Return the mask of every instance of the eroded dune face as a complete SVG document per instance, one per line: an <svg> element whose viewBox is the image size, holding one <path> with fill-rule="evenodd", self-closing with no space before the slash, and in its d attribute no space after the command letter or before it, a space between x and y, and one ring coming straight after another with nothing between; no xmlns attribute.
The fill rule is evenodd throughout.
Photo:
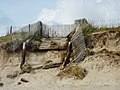
<svg viewBox="0 0 120 90"><path fill-rule="evenodd" d="M43 70L39 70L35 71L35 74L30 74L24 73L26 74L21 75L14 79L8 79L6 76L17 70L19 70L19 67L21 59L21 53L14 53L12 54L8 53L2 49L0 49L0 82L3 82L4 84L3 89L6 89L13 90L13 88L20 90L22 89L24 90L29 89L31 90L32 87L39 90L40 88L43 89L50 90L57 89L55 90L63 89L65 86L65 90L72 90L76 89L78 90L83 89L89 90L89 88L93 89L94 90L103 90L101 89L108 90L114 90L115 86L117 89L115 90L119 90L120 88L120 69L119 71L120 65L120 32L118 31L103 31L105 32L100 32L94 33L90 36L86 38L86 46L88 50L88 54L89 53L93 52L87 56L86 57L83 61L81 61L79 65L80 65L88 71L88 73L86 77L81 81L70 79L68 79L60 81L55 78L58 72L59 72L59 68L55 69ZM33 53L28 52L27 57L26 56L27 63L31 64L34 67L41 65L47 61L51 60L54 62L59 62L61 57L60 54L62 53L59 51L50 51L46 52L31 52ZM30 81L27 84L23 83L19 86L16 84L21 81L20 80L22 78L24 78Z"/></svg>
<svg viewBox="0 0 120 90"><path fill-rule="evenodd" d="M119 70L120 66L120 32L118 31L103 31L105 32L100 32L94 33L90 36L86 38L86 47L87 47L86 51L88 55L88 57L87 55L83 62L79 63L89 71L94 71L92 70L101 71L110 72ZM113 75L114 77L114 74Z"/></svg>
<svg viewBox="0 0 120 90"><path fill-rule="evenodd" d="M97 52L102 50L103 49L108 49L106 50L111 51L120 52L120 31L106 31L102 32L94 33L86 39L86 46L89 48L93 49L94 52Z"/></svg>
<svg viewBox="0 0 120 90"><path fill-rule="evenodd" d="M105 66L112 66L110 65L115 66L120 66L120 31L103 31L105 32L100 32L94 33L90 36L86 38L86 45L88 52L89 56L85 58L86 59L82 62L86 63L84 62L89 61L91 62L92 60L93 66L92 64L91 68L94 68L95 64L99 69L99 67L103 68ZM90 66L90 64L87 65ZM90 55L91 54L93 55Z"/></svg>

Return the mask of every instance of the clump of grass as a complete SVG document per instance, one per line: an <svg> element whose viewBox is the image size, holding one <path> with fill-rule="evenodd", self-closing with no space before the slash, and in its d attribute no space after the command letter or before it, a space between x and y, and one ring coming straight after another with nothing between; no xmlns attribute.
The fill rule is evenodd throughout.
<svg viewBox="0 0 120 90"><path fill-rule="evenodd" d="M102 31L120 31L120 26L116 27L105 27L97 28L97 32Z"/></svg>
<svg viewBox="0 0 120 90"><path fill-rule="evenodd" d="M87 56L94 55L96 53L94 51L89 48L86 48L86 54Z"/></svg>
<svg viewBox="0 0 120 90"><path fill-rule="evenodd" d="M110 31L120 31L120 26L116 27L99 27L101 28L90 25L92 24L87 23L88 24L84 24L82 27L81 25L83 33L85 37L89 36L93 33L97 32Z"/></svg>
<svg viewBox="0 0 120 90"><path fill-rule="evenodd" d="M1 36L0 38L0 42L8 42L12 41L12 36L11 35L7 35L5 36Z"/></svg>
<svg viewBox="0 0 120 90"><path fill-rule="evenodd" d="M71 66L67 67L56 75L59 76L62 80L65 76L65 78L73 78L82 80L84 77L85 79L85 77L87 73L86 69L83 68L76 65L77 66Z"/></svg>
<svg viewBox="0 0 120 90"><path fill-rule="evenodd" d="M91 35L89 34L93 34L92 33L97 31L97 28L92 26L91 24L84 24L82 27L83 34L86 36Z"/></svg>
<svg viewBox="0 0 120 90"><path fill-rule="evenodd" d="M31 65L29 64L25 64L23 65L21 71L22 69L22 73L30 73L33 69Z"/></svg>

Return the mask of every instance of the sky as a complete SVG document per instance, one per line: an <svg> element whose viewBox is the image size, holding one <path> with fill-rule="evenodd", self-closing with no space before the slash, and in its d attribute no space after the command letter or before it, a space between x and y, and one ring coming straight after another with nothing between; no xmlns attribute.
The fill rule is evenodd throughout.
<svg viewBox="0 0 120 90"><path fill-rule="evenodd" d="M69 24L74 23L74 20L82 18L86 18L91 20L93 19L97 20L98 19L116 19L120 18L120 0L0 0L0 35L1 35L5 34L6 30L6 27L8 30L8 26L12 25L15 26L21 26L26 25L30 23L33 23L37 21L41 21L51 25L52 24Z"/></svg>

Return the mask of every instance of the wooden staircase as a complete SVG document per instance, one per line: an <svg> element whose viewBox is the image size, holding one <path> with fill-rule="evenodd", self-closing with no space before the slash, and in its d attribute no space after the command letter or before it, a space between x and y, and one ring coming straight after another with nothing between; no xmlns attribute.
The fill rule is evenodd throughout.
<svg viewBox="0 0 120 90"><path fill-rule="evenodd" d="M39 50L60 50L65 49L64 46L66 43L66 38L52 38L46 39L48 38L43 38L42 41L41 46L40 44Z"/></svg>

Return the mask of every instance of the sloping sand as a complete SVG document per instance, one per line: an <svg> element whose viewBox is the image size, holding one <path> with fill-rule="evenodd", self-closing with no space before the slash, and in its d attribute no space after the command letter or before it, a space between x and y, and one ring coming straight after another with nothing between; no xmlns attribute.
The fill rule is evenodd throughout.
<svg viewBox="0 0 120 90"><path fill-rule="evenodd" d="M90 49L95 53L94 55L90 55L85 58L85 60L80 62L79 65L87 69L88 73L84 79L82 80L77 80L73 78L63 78L62 80L58 77L56 76L58 73L60 69L59 68L49 69L45 70L41 69L36 70L30 73L25 73L20 75L13 79L7 77L7 75L9 75L17 71L20 71L19 67L20 63L20 53L11 54L7 54L4 50L0 49L0 83L4 83L3 87L0 87L0 90L91 90L120 90L120 57L118 53L120 51L119 46L120 48L120 43L119 32L102 32L104 33L99 33L93 34L90 39L94 42L89 43L92 45L93 45L93 49ZM27 63L31 64L33 68L41 65L45 62L49 60L51 60L54 62L59 62L60 60L60 52L58 51L51 51L47 52L40 52L28 53L27 59ZM22 83L21 78L23 78L29 81L30 82L23 82ZM103 49L108 51L102 51ZM89 47L89 44L88 45L87 47ZM105 42L103 41L106 40Z"/></svg>
<svg viewBox="0 0 120 90"><path fill-rule="evenodd" d="M108 57L105 55L97 55L86 57L86 58L83 62L78 65L80 65L84 67L88 70L88 73L86 77L82 80L76 80L73 78L63 78L62 81L59 77L55 76L58 74L59 70L59 68L54 69L42 70L44 69L35 70L35 71L30 73L26 73L16 77L15 79L11 79L6 77L7 75L19 70L19 60L17 57L18 57L16 54L16 57L17 58L11 56L10 58L12 59L10 63L8 58L8 61L4 65L0 67L0 75L1 79L0 82L1 82L5 85L2 87L0 87L0 90L34 90L32 89L39 90L91 90L89 89L96 90L120 90L120 71L118 65L116 65L116 67L111 64L111 66L109 63L104 61L105 60L110 60L108 59L114 60L112 59L116 59L119 57L113 58ZM30 64L31 62L33 65L34 66L41 63L42 65L43 61L37 59L40 58L41 53L31 53L29 57L29 59L34 58L34 64L31 60ZM46 56L48 59L47 54L53 54L53 57L48 58L54 60L59 60L60 58L59 56L55 56L55 54L53 53L57 53L59 52L48 52L47 51ZM21 78L23 78L29 81L30 82L26 83L21 81ZM19 84L18 86L18 82L21 82L20 86ZM14 61L13 57L14 58L16 59ZM103 63L103 64L101 63L102 61ZM106 64L108 63L108 65ZM104 66L101 66L102 65Z"/></svg>

